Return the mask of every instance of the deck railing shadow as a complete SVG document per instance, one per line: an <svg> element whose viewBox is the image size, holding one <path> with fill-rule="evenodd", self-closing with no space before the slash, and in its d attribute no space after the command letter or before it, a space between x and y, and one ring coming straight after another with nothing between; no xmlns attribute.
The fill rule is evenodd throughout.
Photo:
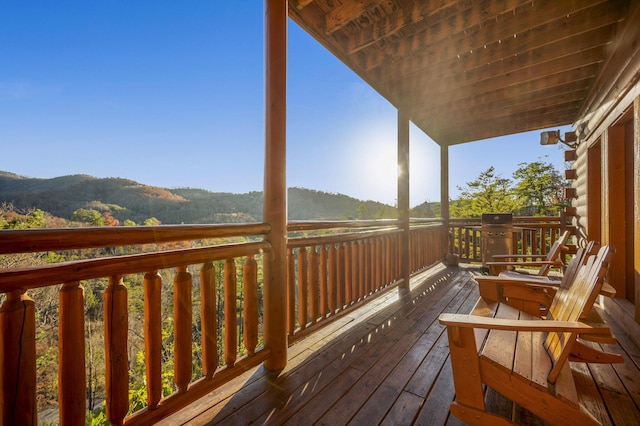
<svg viewBox="0 0 640 426"><path fill-rule="evenodd" d="M378 343L393 333L395 328L409 315L419 316L422 312L414 313L420 306L421 300L444 287L449 286L458 269L436 264L423 274L416 274L412 280L411 289L399 287L387 292L374 303L359 308L341 317L316 335L308 335L296 342L291 348L290 362L283 371L267 371L260 367L242 379L242 392L212 395L201 403L202 410L191 409L170 418L171 423L178 424L192 422L208 424L244 424L248 422L278 424L289 422L296 424L305 417L310 423L321 415L321 410L342 398L340 383L356 383L365 373L353 367L371 351L375 351ZM323 405L314 405L311 401L318 397L323 401ZM238 385L232 385L230 389L239 389ZM433 319L434 324L438 316L434 314Z"/></svg>

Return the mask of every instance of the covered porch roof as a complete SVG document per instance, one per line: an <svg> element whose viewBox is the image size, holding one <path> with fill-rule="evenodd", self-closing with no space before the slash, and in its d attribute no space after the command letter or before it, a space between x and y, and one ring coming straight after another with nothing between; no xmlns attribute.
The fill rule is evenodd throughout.
<svg viewBox="0 0 640 426"><path fill-rule="evenodd" d="M493 0L479 1L457 0L421 1L405 0L290 0L289 16L396 107L407 115L413 123L439 144L445 146L521 132L572 124L588 112L593 100L618 89L605 86L635 54L631 45L630 55L624 55L624 29L637 11L637 2L622 0L592 0L570 1L538 0Z"/></svg>

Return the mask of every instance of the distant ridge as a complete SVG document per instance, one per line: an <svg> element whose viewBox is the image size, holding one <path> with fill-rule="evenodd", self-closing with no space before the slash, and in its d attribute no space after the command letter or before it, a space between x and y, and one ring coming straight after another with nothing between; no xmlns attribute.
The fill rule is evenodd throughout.
<svg viewBox="0 0 640 426"><path fill-rule="evenodd" d="M125 178L98 178L87 175L69 175L52 178L31 178L0 170L0 203L10 203L19 209L38 208L55 216L69 219L77 209L97 210L102 213L108 211L121 222L128 219L140 224L146 219L154 217L164 224L249 222L262 220L263 193L258 191L241 194L217 192L194 188L181 188L169 189L146 185ZM390 218L395 216L395 207L373 201L364 201L341 194L336 194L296 187L288 188L289 220L326 220L374 218Z"/></svg>

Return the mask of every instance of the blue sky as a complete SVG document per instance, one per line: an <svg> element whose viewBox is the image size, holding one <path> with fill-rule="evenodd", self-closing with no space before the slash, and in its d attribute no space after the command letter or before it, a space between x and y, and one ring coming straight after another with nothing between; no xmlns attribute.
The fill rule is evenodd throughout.
<svg viewBox="0 0 640 426"><path fill-rule="evenodd" d="M0 170L40 179L69 174L87 174L98 177L121 177L160 187L192 187L239 193L262 189L264 142L264 53L262 0L236 1L23 1L0 4ZM291 21L289 25L287 184L395 204L396 195L396 109ZM562 152L555 147L540 147L537 132L450 147L450 192L455 197L458 189L492 165L502 177L510 177L520 163L542 159L563 170ZM440 199L439 148L428 136L411 126L411 205Z"/></svg>

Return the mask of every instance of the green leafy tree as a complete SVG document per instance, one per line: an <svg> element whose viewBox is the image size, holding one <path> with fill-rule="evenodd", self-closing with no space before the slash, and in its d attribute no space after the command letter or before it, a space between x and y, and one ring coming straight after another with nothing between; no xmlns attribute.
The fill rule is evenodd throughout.
<svg viewBox="0 0 640 426"><path fill-rule="evenodd" d="M534 216L557 215L559 210L562 208L565 202L563 193L566 183L559 173L552 164L540 161L529 163L520 163L518 169L513 173L513 177L517 180L517 184L515 185L514 192L523 204L520 214Z"/></svg>
<svg viewBox="0 0 640 426"><path fill-rule="evenodd" d="M106 222L105 218L99 211L92 209L89 210L82 208L75 210L71 216L71 221L82 222L87 223L93 226L105 226Z"/></svg>
<svg viewBox="0 0 640 426"><path fill-rule="evenodd" d="M495 173L495 168L492 166L480 174L476 180L471 182L467 182L465 187L457 187L462 191L459 199L454 201L451 206L451 217L479 217L483 213L489 212L496 213L517 211L520 206L518 198L515 195L511 187L513 182L510 179L504 178Z"/></svg>

